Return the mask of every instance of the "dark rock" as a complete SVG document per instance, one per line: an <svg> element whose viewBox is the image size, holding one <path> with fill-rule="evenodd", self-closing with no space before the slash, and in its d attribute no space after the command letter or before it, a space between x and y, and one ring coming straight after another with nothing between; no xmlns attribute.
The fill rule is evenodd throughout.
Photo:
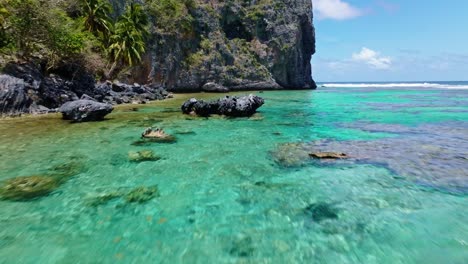
<svg viewBox="0 0 468 264"><path fill-rule="evenodd" d="M95 121L102 120L106 115L110 113L113 109L112 105L103 103L99 103L94 101L88 100L79 100L75 101L66 103L60 107L59 111L63 114L63 118L67 120L71 120L75 122Z"/></svg>
<svg viewBox="0 0 468 264"><path fill-rule="evenodd" d="M118 92L124 92L128 90L130 88L129 85L122 83L118 82L114 82L111 87L113 91Z"/></svg>
<svg viewBox="0 0 468 264"><path fill-rule="evenodd" d="M183 103L183 105L181 107L182 112L185 114L190 114L194 111L194 107L198 100L194 98L192 98Z"/></svg>
<svg viewBox="0 0 468 264"><path fill-rule="evenodd" d="M202 91L206 92L223 93L229 92L229 89L225 87L222 85L212 82L209 82L202 86Z"/></svg>
<svg viewBox="0 0 468 264"><path fill-rule="evenodd" d="M344 159L349 157L344 153L328 152L316 152L314 153L310 153L309 156L316 159Z"/></svg>
<svg viewBox="0 0 468 264"><path fill-rule="evenodd" d="M136 93L137 94L141 94L146 93L148 92L145 86L140 86L139 84L135 84L137 85L132 86L132 92Z"/></svg>
<svg viewBox="0 0 468 264"><path fill-rule="evenodd" d="M331 204L319 202L320 203L315 203L308 206L304 209L304 213L312 218L314 221L319 222L329 219L337 219L338 217L338 212Z"/></svg>
<svg viewBox="0 0 468 264"><path fill-rule="evenodd" d="M264 104L264 100L260 97L252 95L236 97L231 97L227 96L221 99L215 101L207 102L201 100L199 101L193 98L185 102L184 103L181 108L183 113L188 114L194 113L200 116L209 116L213 114L223 115L233 117L247 117L253 115L259 107L260 107Z"/></svg>
<svg viewBox="0 0 468 264"><path fill-rule="evenodd" d="M95 85L95 94L98 95L105 96L110 95L110 91L112 90L112 83L108 82L103 82L105 83L99 83Z"/></svg>
<svg viewBox="0 0 468 264"><path fill-rule="evenodd" d="M40 67L37 67L35 64L31 63L20 63L10 62L2 69L3 73L10 75L17 78L22 79L27 83L28 83L36 87L38 87L40 82L43 78Z"/></svg>
<svg viewBox="0 0 468 264"><path fill-rule="evenodd" d="M96 99L94 99L94 98L87 95L88 94L83 94L80 99L81 100L87 100L96 101Z"/></svg>
<svg viewBox="0 0 468 264"><path fill-rule="evenodd" d="M18 78L7 75L0 75L0 115L4 114L7 115L15 115L30 112L30 107L34 101L28 96L28 90L31 89L31 86L23 80Z"/></svg>
<svg viewBox="0 0 468 264"><path fill-rule="evenodd" d="M76 93L72 91L73 85L72 81L68 81L52 75L52 76L44 78L41 83L39 90L38 98L37 102L40 104L50 108L55 108L59 107L66 102L75 100L79 99Z"/></svg>
<svg viewBox="0 0 468 264"><path fill-rule="evenodd" d="M57 109L50 109L46 107L41 105L37 105L36 103L33 103L30 107L29 109L30 113L35 114L42 114L53 113L57 112Z"/></svg>

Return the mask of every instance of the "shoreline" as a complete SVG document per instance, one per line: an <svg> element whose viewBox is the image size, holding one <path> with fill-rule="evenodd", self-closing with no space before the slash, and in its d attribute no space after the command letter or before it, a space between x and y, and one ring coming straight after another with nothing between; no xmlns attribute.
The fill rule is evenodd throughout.
<svg viewBox="0 0 468 264"><path fill-rule="evenodd" d="M193 92L195 93L173 93L173 98L168 98L161 100L154 100L144 104L136 104L128 103L111 105L114 107L114 111L118 112L123 109L138 108L143 108L147 106L158 104L163 104L169 102L173 102L180 101L180 107L184 101L191 98L204 99L214 99L221 98L225 96L232 96L252 94L260 94L264 92L273 92L296 91L314 91L317 89L301 89L289 90L283 89L281 90L252 90L232 91L225 93ZM58 112L44 113L22 113L18 115L11 116L7 115L0 115L0 121L17 119L24 118L34 118L57 115L61 117L61 113L57 111Z"/></svg>

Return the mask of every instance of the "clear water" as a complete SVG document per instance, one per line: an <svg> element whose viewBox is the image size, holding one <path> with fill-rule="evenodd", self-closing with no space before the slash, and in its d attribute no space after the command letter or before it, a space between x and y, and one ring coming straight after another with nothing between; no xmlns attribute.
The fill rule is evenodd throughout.
<svg viewBox="0 0 468 264"><path fill-rule="evenodd" d="M266 92L259 94L267 100L259 114L250 119L194 118L178 113L181 102L192 95L179 95L174 99L139 107L139 112L128 111L134 106L119 107L104 122L71 124L54 115L0 120L0 180L21 176L44 174L52 166L73 160L84 163L87 167L49 195L37 200L17 202L0 200L0 263L468 263L468 199L464 188L468 185L468 90L419 89L323 88L316 91L294 91ZM444 149L446 142L461 161L450 163L453 169L442 166L424 166L435 160L414 160L421 163L407 167L405 155L393 159L391 165L374 162L349 162L342 164L307 163L300 166L284 167L273 159L272 155L283 143L328 141L352 151L362 146L362 142L390 142L391 148L411 151L420 138L429 147ZM89 203L94 197L121 190L158 185L160 196L145 203L129 203L119 197L97 206ZM178 138L175 144L131 145L148 125L161 127ZM335 210L337 217L316 221L305 210L310 204L327 204ZM163 159L153 162L131 163L128 159L128 151L152 150ZM447 182L444 177L431 177L432 171L439 176L445 168L458 180ZM394 169L403 163L404 169ZM197 95L208 97L220 95Z"/></svg>

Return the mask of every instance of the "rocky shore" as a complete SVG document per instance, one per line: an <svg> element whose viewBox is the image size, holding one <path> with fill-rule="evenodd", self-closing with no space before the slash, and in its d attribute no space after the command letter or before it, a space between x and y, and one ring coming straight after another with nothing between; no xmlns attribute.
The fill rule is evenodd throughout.
<svg viewBox="0 0 468 264"><path fill-rule="evenodd" d="M83 99L111 105L128 103L137 104L144 104L153 100L161 100L173 96L162 87L154 85L127 84L116 81L114 82L108 81L100 83L96 83L93 76L75 65L65 65L54 72L46 75L42 73L41 67L31 63L8 63L0 77L0 116L17 116L24 113L39 114L57 112L59 107L66 103Z"/></svg>

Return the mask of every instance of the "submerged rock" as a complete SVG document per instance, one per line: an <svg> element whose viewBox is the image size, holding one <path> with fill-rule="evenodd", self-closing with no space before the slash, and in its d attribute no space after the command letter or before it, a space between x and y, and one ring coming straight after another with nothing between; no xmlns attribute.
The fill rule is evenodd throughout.
<svg viewBox="0 0 468 264"><path fill-rule="evenodd" d="M102 120L106 115L110 113L113 109L112 105L104 103L101 103L89 100L78 100L76 101L68 102L61 106L59 110L63 115L63 119L70 120L76 122L97 121Z"/></svg>
<svg viewBox="0 0 468 264"><path fill-rule="evenodd" d="M304 213L312 218L314 221L319 222L329 219L337 219L338 217L338 212L332 205L327 203L319 202L320 203L315 203L308 206L304 209Z"/></svg>
<svg viewBox="0 0 468 264"><path fill-rule="evenodd" d="M253 240L250 236L241 236L237 238L232 242L232 246L229 252L232 255L238 257L249 257L253 255L255 250Z"/></svg>
<svg viewBox="0 0 468 264"><path fill-rule="evenodd" d="M113 192L103 194L93 197L87 198L86 202L86 205L90 206L95 207L99 206L104 205L113 200L120 198L124 195L124 193L117 191Z"/></svg>
<svg viewBox="0 0 468 264"><path fill-rule="evenodd" d="M122 200L119 202L132 203L139 203L141 204L149 201L159 196L159 191L157 185L148 187L144 186L135 188L129 191L125 191L124 188L120 188L117 190L111 191L107 193L103 193L95 196L88 197L84 200L86 205L94 207L101 206L105 205L111 201L119 199Z"/></svg>
<svg viewBox="0 0 468 264"><path fill-rule="evenodd" d="M309 160L309 150L299 143L286 143L278 146L277 149L272 152L272 157L276 163L283 167L293 167L305 165Z"/></svg>
<svg viewBox="0 0 468 264"><path fill-rule="evenodd" d="M53 177L49 176L30 176L26 177L19 177L7 180L0 187L0 198L8 200L17 200L17 201L34 199L40 197L47 195L54 190L59 186L59 182Z"/></svg>
<svg viewBox="0 0 468 264"><path fill-rule="evenodd" d="M261 107L264 103L264 99L260 97L250 94L252 95L237 97L233 97L227 96L223 98L213 101L207 102L193 98L187 101L182 105L181 109L184 114L195 114L201 116L209 116L215 114L219 115L223 115L231 117L247 117L251 116L256 113L256 110Z"/></svg>
<svg viewBox="0 0 468 264"><path fill-rule="evenodd" d="M153 199L159 196L158 190L158 186L153 186L149 187L138 187L132 190L127 194L125 195L124 199L129 203L144 203Z"/></svg>
<svg viewBox="0 0 468 264"><path fill-rule="evenodd" d="M454 125L440 124L428 124L414 127L410 127L381 124L373 124L368 126L360 124L355 125L363 130L378 132L394 133L401 136L370 140L350 140L344 141L336 140L321 140L308 142L280 144L272 153L272 157L279 166L290 167L312 164L331 165L356 163L363 164L369 164L386 168L400 180L407 180L425 189L460 195L468 194L468 169L465 157L466 157L467 141L466 124L458 122ZM314 161L308 154L312 153L329 152L339 150L347 154L347 159L318 159Z"/></svg>
<svg viewBox="0 0 468 264"><path fill-rule="evenodd" d="M160 157L155 155L153 151L149 150L143 150L141 151L131 151L128 153L128 157L131 162L137 162L152 161L156 161L161 159Z"/></svg>
<svg viewBox="0 0 468 264"><path fill-rule="evenodd" d="M85 165L81 162L75 161L71 161L73 162L69 162L58 165L53 166L50 170L49 168L49 174L58 179L65 179L78 174L84 171L85 167Z"/></svg>

